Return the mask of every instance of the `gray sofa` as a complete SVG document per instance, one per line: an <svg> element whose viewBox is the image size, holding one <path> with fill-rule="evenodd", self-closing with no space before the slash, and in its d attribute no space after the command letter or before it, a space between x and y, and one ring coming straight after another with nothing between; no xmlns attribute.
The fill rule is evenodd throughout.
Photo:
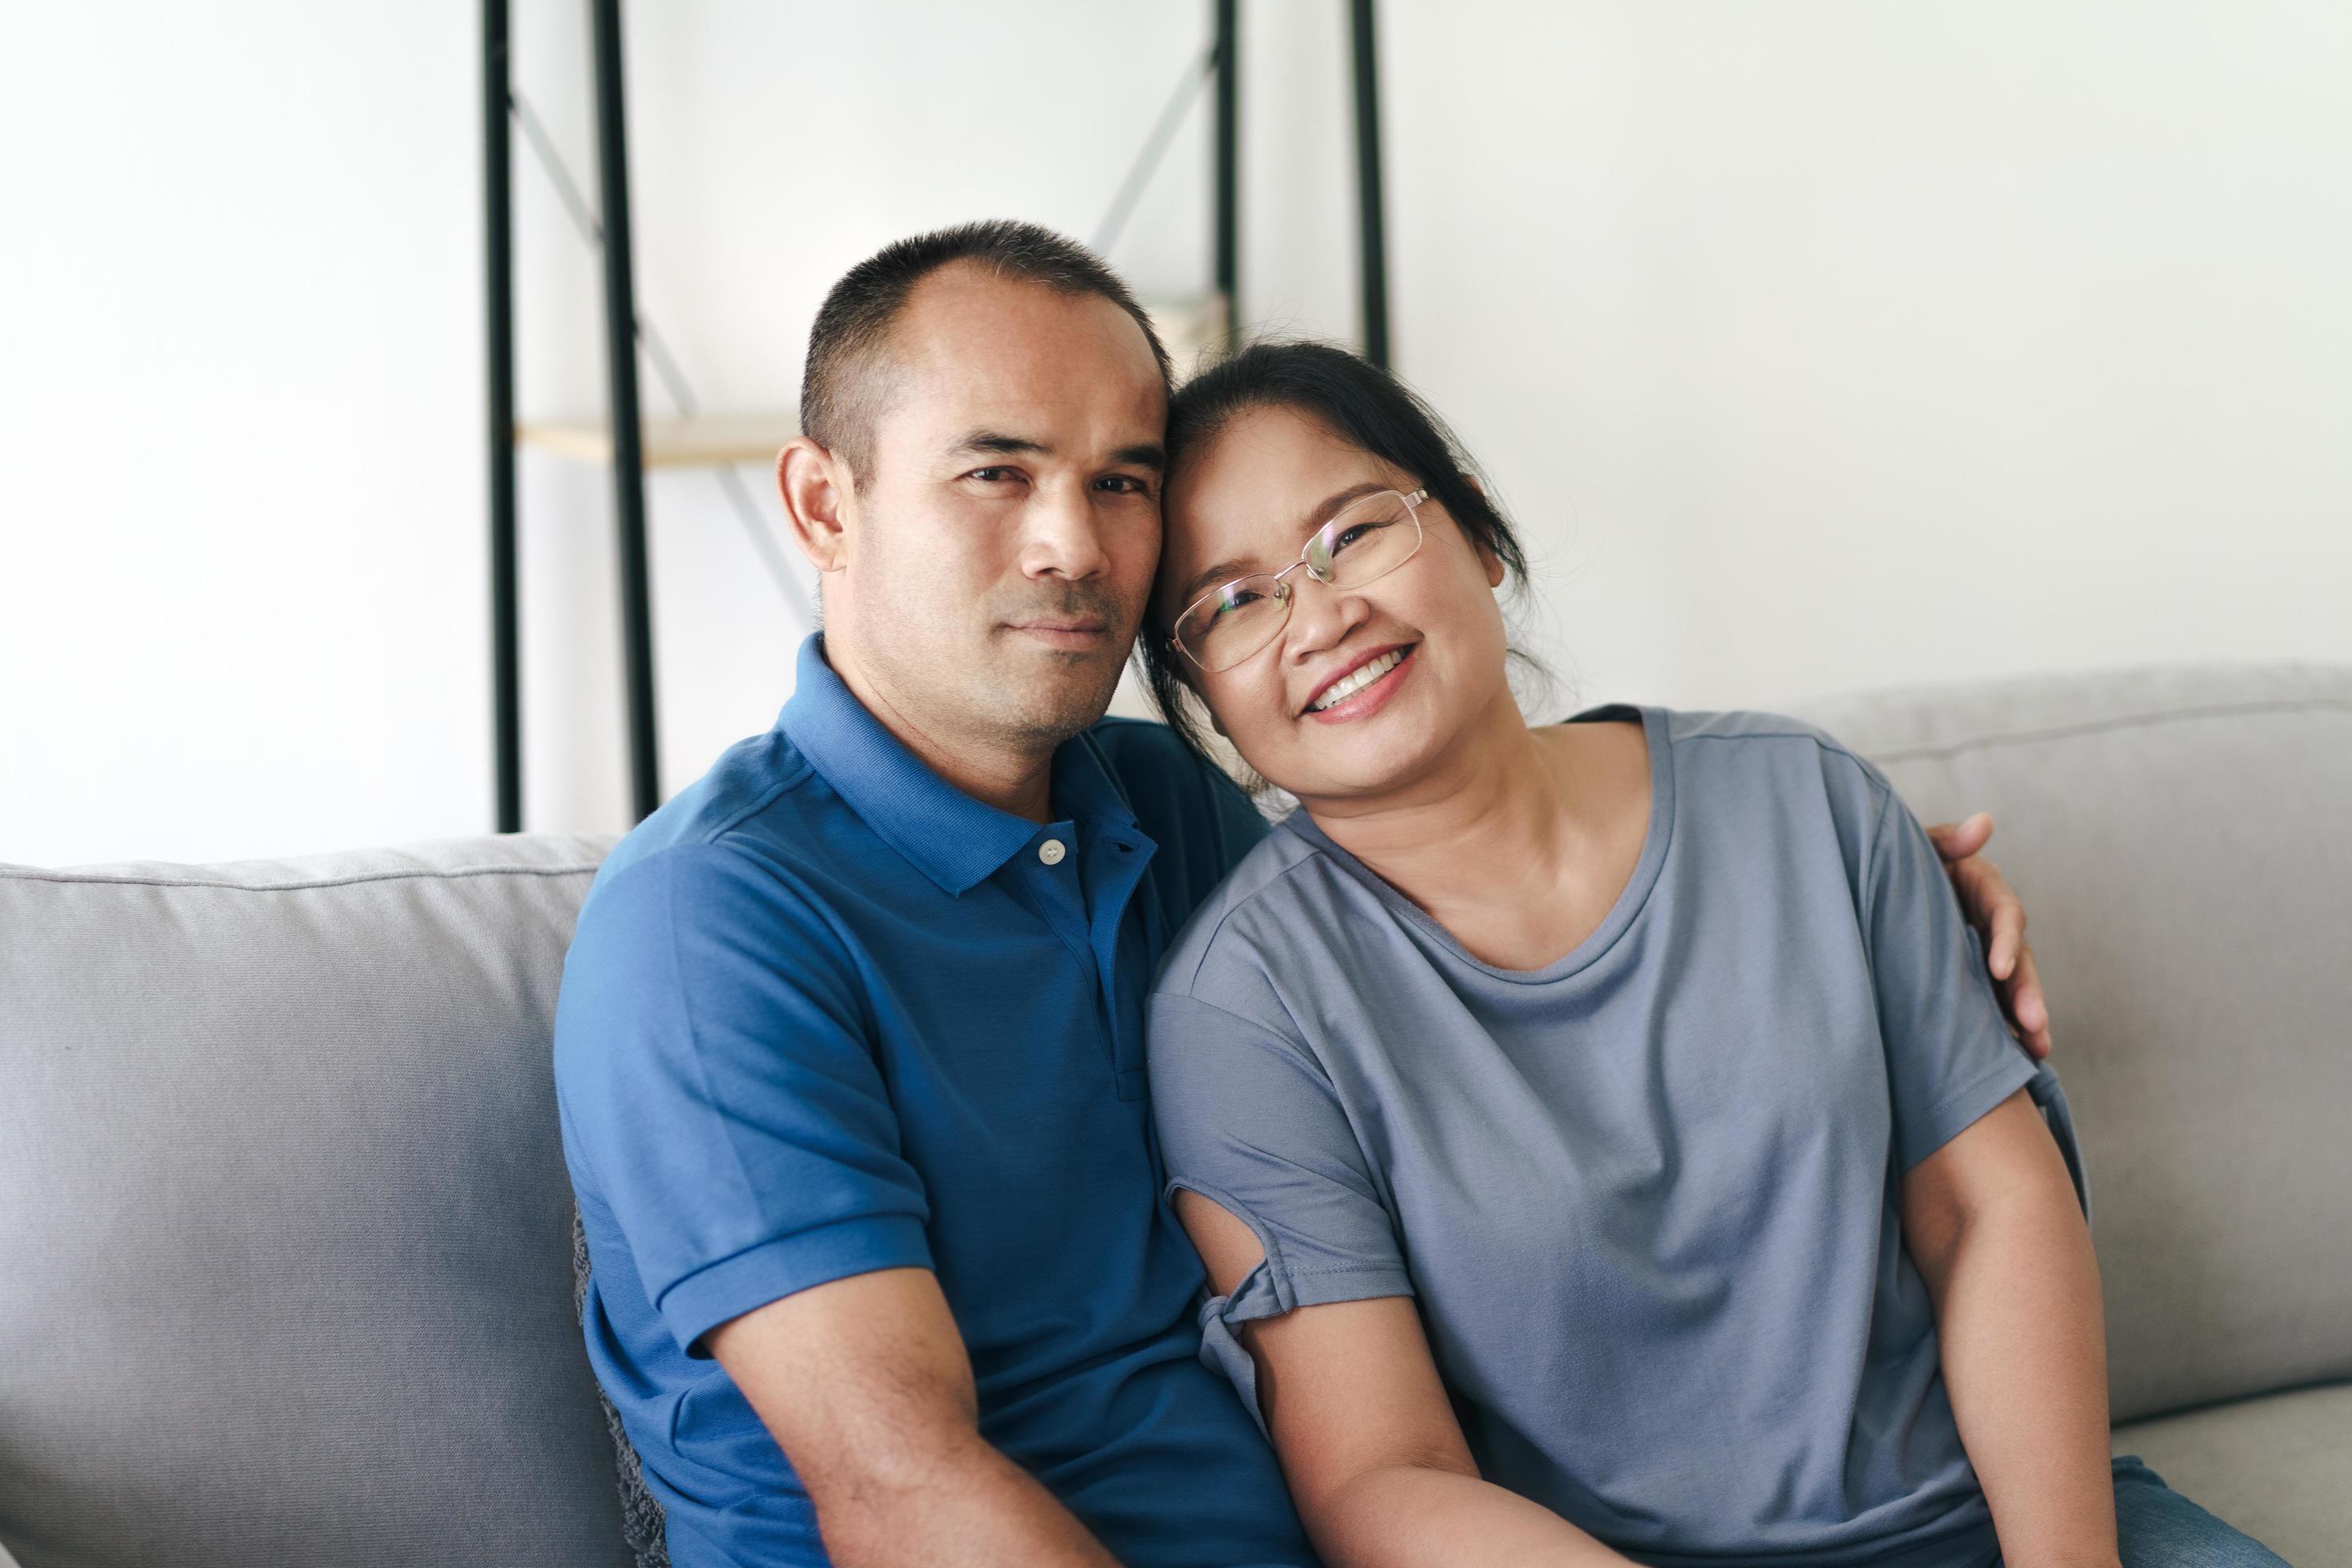
<svg viewBox="0 0 2352 1568"><path fill-rule="evenodd" d="M211 867L0 868L0 1542L25 1568L616 1564L625 1560L608 1439L570 1310L570 1205L549 1081L550 1023L565 941L606 839L527 836ZM2178 668L1866 695L1797 708L1880 763L1927 820L1984 805L2000 816L1998 858L2026 897L2091 1178L2106 1297L2116 1443L2305 1567L2352 1562L2352 668Z"/></svg>

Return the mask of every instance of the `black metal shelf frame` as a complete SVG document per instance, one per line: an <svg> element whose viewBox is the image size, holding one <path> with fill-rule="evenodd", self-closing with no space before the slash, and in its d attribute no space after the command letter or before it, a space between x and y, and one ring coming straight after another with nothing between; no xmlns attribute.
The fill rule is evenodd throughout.
<svg viewBox="0 0 2352 1568"><path fill-rule="evenodd" d="M660 804L643 447L623 84L620 0L590 0L602 215L605 332L629 777L635 818L640 821ZM512 110L508 0L482 0L483 120L494 792L498 832L522 828L510 117ZM1362 335L1366 358L1386 368L1390 352L1374 0L1348 0L1358 170ZM1215 40L1213 272L1224 305L1228 343L1240 333L1238 0L1211 0Z"/></svg>

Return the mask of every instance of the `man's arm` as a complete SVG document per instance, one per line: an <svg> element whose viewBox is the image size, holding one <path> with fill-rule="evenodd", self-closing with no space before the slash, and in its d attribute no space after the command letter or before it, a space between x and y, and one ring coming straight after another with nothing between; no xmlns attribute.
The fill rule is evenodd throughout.
<svg viewBox="0 0 2352 1568"><path fill-rule="evenodd" d="M1257 1366L1257 1397L1302 1520L1328 1568L1400 1568L1443 1563L1448 1568L1592 1568L1628 1561L1540 1505L1481 1479L1441 1381L1412 1300L1391 1297L1301 1307L1276 1318L1242 1324L1239 1338ZM1230 1294L1265 1256L1255 1235L1241 1219L1206 1197L1180 1188L1175 1205L1219 1293Z"/></svg>
<svg viewBox="0 0 2352 1568"><path fill-rule="evenodd" d="M2118 1552L2108 1448L2108 1418L2100 1285L2089 1234L2062 1157L2040 1114L2021 1089L1903 1175L1900 1196L1904 1241L1931 1295L1937 1318L1941 1368L1962 1440L1990 1503L2005 1563L2015 1568L2116 1568Z"/></svg>
<svg viewBox="0 0 2352 1568"><path fill-rule="evenodd" d="M900 1268L852 1276L797 1292L731 1320L707 1334L706 1342L779 1444L814 1502L826 1552L843 1568L955 1563L984 1568L1116 1568L1114 1559L1042 1485L980 1436L974 1382L968 1357L936 1279L929 1269Z"/></svg>
<svg viewBox="0 0 2352 1568"><path fill-rule="evenodd" d="M1956 824L1939 824L1926 829L1945 866L1969 921L1984 942L1988 966L2013 1031L2035 1058L2047 1058L2053 1050L2048 1007L2031 949L2024 941L2026 917L2021 902L1996 866L1979 853L1993 834L1991 816L1979 812Z"/></svg>

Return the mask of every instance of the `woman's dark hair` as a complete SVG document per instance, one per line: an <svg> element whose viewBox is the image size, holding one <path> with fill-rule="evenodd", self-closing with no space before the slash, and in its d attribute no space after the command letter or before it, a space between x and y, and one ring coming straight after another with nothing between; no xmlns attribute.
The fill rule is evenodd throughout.
<svg viewBox="0 0 2352 1568"><path fill-rule="evenodd" d="M1523 592L1528 572L1522 546L1506 517L1482 490L1469 481L1474 466L1452 432L1424 402L1393 375L1345 349L1317 342L1262 342L1246 347L1181 385L1171 400L1167 441L1171 473L1185 456L1213 441L1236 416L1261 408L1285 408L1316 420L1339 438L1408 474L1440 503L1473 544L1504 563L1513 593ZM1149 617L1138 644L1147 684L1165 721L1191 751L1213 763L1202 734L1203 710L1180 664L1183 657ZM1514 647L1511 657L1540 676L1546 672L1531 657Z"/></svg>

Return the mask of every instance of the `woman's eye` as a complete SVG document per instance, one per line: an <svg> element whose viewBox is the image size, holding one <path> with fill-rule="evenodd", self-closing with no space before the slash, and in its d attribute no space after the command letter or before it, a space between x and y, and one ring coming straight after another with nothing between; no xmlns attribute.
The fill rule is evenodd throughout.
<svg viewBox="0 0 2352 1568"><path fill-rule="evenodd" d="M1331 546L1332 553L1336 554L1345 550L1354 543L1360 542L1372 531L1376 531L1382 525L1375 521L1352 525L1335 539Z"/></svg>
<svg viewBox="0 0 2352 1568"><path fill-rule="evenodd" d="M1223 596L1217 608L1217 615L1222 616L1241 610L1256 602L1261 596L1257 592L1251 590L1243 590Z"/></svg>

